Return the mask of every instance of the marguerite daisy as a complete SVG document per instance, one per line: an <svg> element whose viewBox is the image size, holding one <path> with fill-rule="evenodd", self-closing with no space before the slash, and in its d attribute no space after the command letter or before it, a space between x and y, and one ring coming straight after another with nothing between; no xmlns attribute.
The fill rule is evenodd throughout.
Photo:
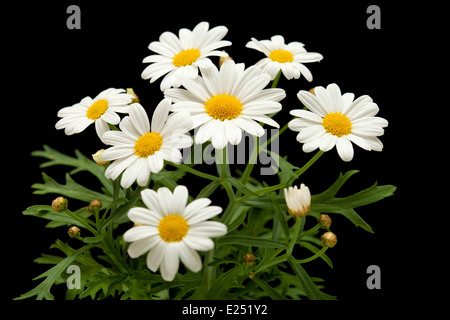
<svg viewBox="0 0 450 320"><path fill-rule="evenodd" d="M208 251L214 248L214 242L209 238L222 236L226 234L228 228L222 223L208 220L222 212L222 208L215 206L210 206L211 200L204 198L196 199L187 205L188 189L184 186L177 186L172 193L167 187L160 187L157 192L148 188L141 192L142 199L147 208L138 207L130 209L128 216L136 225L124 233L124 241L132 242L128 248L128 253L131 258L135 258L147 253L147 265L150 270L155 272L159 269L164 280L169 281L173 280L178 271L180 259L187 268L193 272L199 272L202 267L202 261L197 251Z"/></svg>
<svg viewBox="0 0 450 320"><path fill-rule="evenodd" d="M218 48L231 45L230 41L222 40L228 31L227 27L219 26L209 30L209 22L200 22L192 31L184 28L179 31L179 37L170 32L165 32L160 36L159 41L151 42L148 49L158 54L147 56L142 62L152 64L146 67L142 74L142 79L150 79L151 84L164 75L165 76L161 83L161 90L164 91L172 86L178 87L180 86L175 75L184 74L194 78L198 73L198 67L211 65L212 63L208 57L213 56L228 56L224 51L216 51Z"/></svg>
<svg viewBox="0 0 450 320"><path fill-rule="evenodd" d="M133 96L126 93L124 89L118 89L110 88L103 91L93 99L89 97L85 97L81 102L69 107L62 108L57 115L62 118L55 125L56 129L64 129L66 135L70 135L81 132L87 128L90 124L95 123L96 131L100 139L105 132L109 130L108 122L109 124L116 125L120 122L120 118L117 112L124 113L128 113L128 104L131 103Z"/></svg>
<svg viewBox="0 0 450 320"><path fill-rule="evenodd" d="M169 116L169 111L171 103L170 99L164 99L159 103L154 112L151 124L144 109L140 104L136 103L129 106L129 115L122 120L119 126L122 131L108 131L103 136L103 141L107 144L114 146L105 150L101 155L101 161L115 161L109 165L105 172L106 177L114 180L123 172L121 180L121 186L128 189L135 180L139 186L145 186L148 182L151 173L158 173L163 168L164 160L181 163L182 157L179 149L188 147L192 145L192 138L184 134L192 128L192 123L187 112Z"/></svg>
<svg viewBox="0 0 450 320"><path fill-rule="evenodd" d="M366 150L382 151L383 145L377 137L384 134L383 128L388 126L388 121L380 117L375 117L379 110L378 106L373 101L369 96L364 95L354 100L354 93L346 93L342 95L339 87L335 84L329 84L326 89L320 86L315 88L315 94L305 91L299 91L298 96L299 100L311 111L303 110L292 110L290 115L300 117L289 122L289 128L300 133L297 136L297 141L303 143L303 152L310 152L318 148L323 151L328 151L336 146L339 155L343 161L348 161L352 160L354 153L352 142Z"/></svg>
<svg viewBox="0 0 450 320"><path fill-rule="evenodd" d="M190 113L195 127L201 126L195 135L195 142L200 145L210 139L214 148L223 149L229 142L234 145L238 145L242 138L242 130L259 137L264 134L264 129L257 122L262 122L278 128L278 123L266 115L282 110L279 101L285 97L285 90L276 88L264 89L270 81L270 76L262 72L259 67L253 66L245 70L244 64L238 64L230 60L223 63L219 71L214 65L208 68L200 67L202 76L194 79L185 76L179 78L181 83L187 90L175 88L166 90L164 94L174 100L171 110L176 113L186 111Z"/></svg>
<svg viewBox="0 0 450 320"><path fill-rule="evenodd" d="M301 74L309 81L311 82L313 78L311 73L304 63L315 62L322 60L324 58L321 54L313 52L307 52L304 48L304 44L299 42L292 42L286 45L284 39L281 35L271 36L271 40L263 40L259 41L254 38L246 44L246 47L254 49L264 53L267 57L259 61L256 65L260 67L271 76L271 80L273 80L281 70L284 76L289 80L293 78L298 79Z"/></svg>

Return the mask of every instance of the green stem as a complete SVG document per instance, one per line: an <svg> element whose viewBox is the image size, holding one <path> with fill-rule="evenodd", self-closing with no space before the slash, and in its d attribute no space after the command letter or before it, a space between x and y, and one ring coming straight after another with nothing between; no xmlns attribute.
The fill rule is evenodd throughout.
<svg viewBox="0 0 450 320"><path fill-rule="evenodd" d="M273 81L271 88L276 88L279 80L281 76L282 72L281 70L280 70L277 75Z"/></svg>
<svg viewBox="0 0 450 320"><path fill-rule="evenodd" d="M217 149L215 150L216 154L216 164L219 177L223 180L230 176L230 172L229 167L227 161L227 156L226 147L222 148L224 149Z"/></svg>
<svg viewBox="0 0 450 320"><path fill-rule="evenodd" d="M297 179L310 167L321 157L324 152L320 150L304 165L304 166L295 172L295 176L297 177L293 177L287 181L286 186L290 186L293 182L293 181Z"/></svg>
<svg viewBox="0 0 450 320"><path fill-rule="evenodd" d="M259 140L256 136L252 136L254 142L254 146L248 162L242 175L240 179L242 184L246 184L250 176L256 162L256 161L258 154L258 146ZM242 194L238 192L237 197L238 197Z"/></svg>
<svg viewBox="0 0 450 320"><path fill-rule="evenodd" d="M298 263L303 264L312 261L318 258L323 254L325 253L328 248L329 247L322 247L322 249L312 256L308 258L299 260L292 258L288 259L291 261L295 263Z"/></svg>
<svg viewBox="0 0 450 320"><path fill-rule="evenodd" d="M294 232L293 236L290 241L287 253L286 252L287 257L291 255L298 238L299 238L299 236L303 230L306 218L296 218L296 220L294 228Z"/></svg>
<svg viewBox="0 0 450 320"><path fill-rule="evenodd" d="M100 229L105 228L112 224L118 219L129 211L136 201L139 199L141 191L145 188L144 187L138 186L137 186L133 194L128 202L120 209L112 213L110 217L104 222Z"/></svg>
<svg viewBox="0 0 450 320"><path fill-rule="evenodd" d="M167 163L177 168L195 175L202 178L207 179L214 181L218 180L219 179L215 176L205 173L201 172L183 164L179 164L168 161L167 162Z"/></svg>
<svg viewBox="0 0 450 320"><path fill-rule="evenodd" d="M213 261L214 253L214 248L206 253L205 260L205 269L207 285L207 289L209 290L215 280L216 276L216 270L215 266L207 266Z"/></svg>
<svg viewBox="0 0 450 320"><path fill-rule="evenodd" d="M321 228L321 226L318 222L315 226L308 230L303 232L300 237L301 238L306 237L308 235L313 233L317 230Z"/></svg>
<svg viewBox="0 0 450 320"><path fill-rule="evenodd" d="M264 143L261 146L262 150L264 148L268 145L274 140L279 137L282 133L288 129L288 126L289 122L287 122L282 128L269 139Z"/></svg>

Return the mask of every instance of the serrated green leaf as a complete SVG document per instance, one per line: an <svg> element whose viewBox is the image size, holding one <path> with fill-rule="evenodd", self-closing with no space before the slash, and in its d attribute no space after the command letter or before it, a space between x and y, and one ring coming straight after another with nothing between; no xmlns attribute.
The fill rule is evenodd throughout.
<svg viewBox="0 0 450 320"><path fill-rule="evenodd" d="M57 165L61 165L70 166L75 168L70 174L74 174L81 171L87 171L94 175L102 184L111 195L113 191L112 181L106 178L104 174L106 168L97 164L91 159L84 156L80 151L76 150L75 151L76 158L66 155L55 150L44 144L43 150L32 151L32 156L41 157L46 158L50 160L41 164L40 167L43 168Z"/></svg>
<svg viewBox="0 0 450 320"><path fill-rule="evenodd" d="M395 186L389 185L378 186L377 183L366 189L349 196L341 198L334 198L335 195L349 178L359 171L353 170L343 174L341 173L335 183L325 191L317 195L314 195L310 198L312 203L311 208L310 215L317 217L322 213L332 213L341 214L351 221L355 226L360 227L369 232L373 233L372 228L364 221L362 217L358 215L354 209L355 208L373 203L393 195L396 188Z"/></svg>
<svg viewBox="0 0 450 320"><path fill-rule="evenodd" d="M102 193L97 192L89 189L75 182L67 172L66 177L66 184L64 185L59 183L45 173L42 173L44 184L38 183L33 184L32 188L36 189L35 194L53 194L62 195L66 197L75 199L83 201L89 203L93 200L97 199L101 200L104 206L108 206L112 202L112 198Z"/></svg>
<svg viewBox="0 0 450 320"><path fill-rule="evenodd" d="M45 277L46 279L33 289L24 294L19 297L15 298L15 300L20 300L29 298L35 296L37 300L47 299L48 300L53 300L54 296L50 293L50 289L58 278L60 278L61 273L65 271L70 264L80 255L87 250L91 249L91 245L86 245L65 258L52 268L32 280L36 280Z"/></svg>
<svg viewBox="0 0 450 320"><path fill-rule="evenodd" d="M113 275L107 274L103 272L97 272L90 277L90 280L84 283L85 289L80 295L80 299L90 296L93 301L99 292L100 290L103 294L102 298L113 294L111 288L114 284L121 283L122 279L122 275Z"/></svg>
<svg viewBox="0 0 450 320"><path fill-rule="evenodd" d="M63 212L54 212L51 206L45 205L35 205L30 207L23 211L23 214L26 215L34 216L50 220L57 222L61 225L76 225L84 228L84 225Z"/></svg>

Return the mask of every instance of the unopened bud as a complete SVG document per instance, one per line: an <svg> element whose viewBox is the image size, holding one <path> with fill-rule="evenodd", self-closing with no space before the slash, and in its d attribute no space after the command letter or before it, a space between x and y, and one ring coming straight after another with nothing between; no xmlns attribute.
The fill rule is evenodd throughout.
<svg viewBox="0 0 450 320"><path fill-rule="evenodd" d="M105 166L109 164L111 162L107 161L103 161L101 158L101 154L105 151L105 149L101 149L96 152L96 153L92 155L93 160L99 165L101 166Z"/></svg>
<svg viewBox="0 0 450 320"><path fill-rule="evenodd" d="M337 238L335 234L332 232L326 232L321 236L322 244L324 247L328 247L331 248L335 246L337 242Z"/></svg>
<svg viewBox="0 0 450 320"><path fill-rule="evenodd" d="M68 205L68 201L66 198L62 197L58 197L52 201L52 205L51 206L54 212L62 212L66 210L67 210Z"/></svg>
<svg viewBox="0 0 450 320"><path fill-rule="evenodd" d="M247 254L245 254L244 259L243 257L244 263L248 266L253 265L255 262L255 256L253 254L249 253Z"/></svg>
<svg viewBox="0 0 450 320"><path fill-rule="evenodd" d="M221 67L223 63L229 60L233 60L229 55L226 57L220 57L219 60L219 68Z"/></svg>
<svg viewBox="0 0 450 320"><path fill-rule="evenodd" d="M92 213L92 212L100 210L102 206L102 204L101 200L96 199L96 200L91 201L91 202L88 207L88 211Z"/></svg>
<svg viewBox="0 0 450 320"><path fill-rule="evenodd" d="M252 279L254 279L255 275L255 273L254 272L250 272L249 274L249 278Z"/></svg>
<svg viewBox="0 0 450 320"><path fill-rule="evenodd" d="M321 214L319 218L319 223L322 229L327 229L331 226L332 222L331 218L326 214Z"/></svg>
<svg viewBox="0 0 450 320"><path fill-rule="evenodd" d="M292 216L297 217L305 217L309 213L311 206L311 196L309 188L302 183L299 190L297 186L291 187L284 189L285 200L287 205L288 211Z"/></svg>
<svg viewBox="0 0 450 320"><path fill-rule="evenodd" d="M126 93L131 95L135 98L132 98L132 100L130 104L135 103L140 103L140 99L139 98L136 94L132 88L127 88L126 91Z"/></svg>
<svg viewBox="0 0 450 320"><path fill-rule="evenodd" d="M73 226L69 228L67 234L68 232L68 235L72 238L78 238L80 236L80 232L81 232L79 228L77 226Z"/></svg>

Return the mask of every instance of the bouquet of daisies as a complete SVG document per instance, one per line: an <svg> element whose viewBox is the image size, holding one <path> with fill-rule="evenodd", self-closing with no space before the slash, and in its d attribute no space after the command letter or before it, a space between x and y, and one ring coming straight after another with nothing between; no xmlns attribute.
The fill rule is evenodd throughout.
<svg viewBox="0 0 450 320"><path fill-rule="evenodd" d="M357 97L352 93L342 93L337 83L298 92L298 109L285 110L280 102L286 95L285 89L277 88L279 78L312 80L312 74L305 64L322 60L322 54L306 51L304 44L297 42L285 43L283 36L275 35L269 40L251 39L245 47L261 52L263 58L250 68L232 60L224 50L231 42L224 39L228 30L223 25L210 29L208 22L201 22L192 30L180 29L178 35L165 31L157 41L151 42L149 48L153 53L142 61L148 64L142 73L142 78L154 82L160 79L161 100L143 106L132 89L106 89L93 98L89 97L59 111L56 128L71 136L94 127L99 140L105 147L89 158L76 149L75 156L66 155L47 146L31 154L48 159L41 167L60 165L74 169L66 174L64 185L43 173L43 183L33 184L36 194L53 194L57 196L51 204L30 206L23 214L50 220L47 227L68 231L66 241L57 240L52 247L61 251L60 255L43 254L34 262L53 266L35 279L43 279L36 287L18 298L54 299L50 289L55 285L67 285L66 299L86 298L100 299L110 296L127 299L334 299L323 291L322 279L310 276L307 271L309 262L318 259L331 266L332 262L325 252L337 243L330 215L342 214L355 225L372 233L371 227L353 210L394 194L394 185L374 186L343 198L334 197L356 170L340 174L335 182L314 196L300 176L323 155L335 147L341 159L347 162L353 159L355 145L369 151L382 151L383 145L379 139L389 122L377 115L379 108L368 95ZM316 152L305 164L283 157L277 148L271 148L286 129L298 132L297 139L305 153ZM254 168L261 153L270 158L270 174L278 175L278 182L272 185L263 180L268 171L255 172ZM93 190L76 182L73 177L79 171L89 172L101 184L100 190ZM244 153L244 170L233 169L235 146L238 158ZM292 114L292 120L281 125L272 118L279 113ZM206 154L217 170L205 172L204 168L209 166L196 156ZM252 148L239 148L247 136L252 143ZM217 194L223 195L220 204L212 201ZM212 62L211 57L221 57L218 66ZM85 204L78 208L71 207L72 202Z"/></svg>

